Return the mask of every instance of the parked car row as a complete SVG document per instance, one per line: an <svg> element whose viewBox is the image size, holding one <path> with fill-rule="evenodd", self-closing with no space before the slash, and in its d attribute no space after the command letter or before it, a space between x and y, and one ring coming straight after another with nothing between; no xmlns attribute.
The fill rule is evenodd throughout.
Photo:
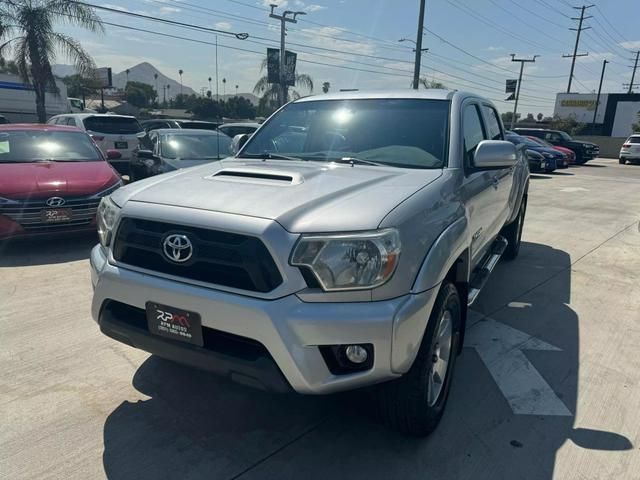
<svg viewBox="0 0 640 480"><path fill-rule="evenodd" d="M177 169L222 159L231 154L232 138L223 132L233 133L242 127L242 132L254 132L258 125L253 123L217 125L211 122L181 121L169 120L171 127L156 129L147 123L147 132L135 117L118 115L77 113L53 116L47 124L4 124L0 126L0 239L61 232L96 231L96 213L101 198L123 185L122 174L129 174L132 181ZM212 124L221 129L210 128L205 124Z"/></svg>

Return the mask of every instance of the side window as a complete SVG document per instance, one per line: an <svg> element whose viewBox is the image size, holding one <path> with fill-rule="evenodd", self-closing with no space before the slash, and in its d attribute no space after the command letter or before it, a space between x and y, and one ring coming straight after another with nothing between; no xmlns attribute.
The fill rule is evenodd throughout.
<svg viewBox="0 0 640 480"><path fill-rule="evenodd" d="M473 167L473 160L476 148L481 141L485 140L484 130L477 105L467 105L463 111L463 118L464 156L464 165L466 169Z"/></svg>
<svg viewBox="0 0 640 480"><path fill-rule="evenodd" d="M545 140L546 140L552 143L558 143L560 140L560 135L559 135L555 133L549 133L545 134Z"/></svg>
<svg viewBox="0 0 640 480"><path fill-rule="evenodd" d="M152 133L149 137L151 144L151 149L154 154L159 156L160 155L159 148L159 141L158 143L159 135L156 133Z"/></svg>
<svg viewBox="0 0 640 480"><path fill-rule="evenodd" d="M499 120L495 109L487 105L483 105L482 107L486 123L487 133L488 139L493 140L503 140L503 134Z"/></svg>
<svg viewBox="0 0 640 480"><path fill-rule="evenodd" d="M66 124L70 126L77 126L76 123L75 119L72 117L68 117L67 120Z"/></svg>

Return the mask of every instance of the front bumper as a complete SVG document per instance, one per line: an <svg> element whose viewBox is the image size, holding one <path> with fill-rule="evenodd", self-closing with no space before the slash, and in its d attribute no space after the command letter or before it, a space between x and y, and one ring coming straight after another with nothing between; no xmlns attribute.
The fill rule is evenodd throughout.
<svg viewBox="0 0 640 480"><path fill-rule="evenodd" d="M323 394L352 389L397 378L410 368L418 348L437 293L437 288L384 301L340 303L304 303L295 293L275 300L266 300L184 283L115 266L108 262L104 249L98 245L92 251L90 259L92 283L95 289L92 306L92 315L104 333L120 341L173 360L209 370L239 382L278 391L286 384L301 394ZM132 329L126 318L114 314L108 306L113 302L143 311L148 300L199 313L204 327L213 331L230 334L260 344L269 355L260 357L260 364L247 363L247 359L228 355L153 335L143 328ZM331 373L318 347L324 345L362 344L373 344L374 360L371 369L361 372L336 375ZM285 378L285 383L279 381L279 374Z"/></svg>

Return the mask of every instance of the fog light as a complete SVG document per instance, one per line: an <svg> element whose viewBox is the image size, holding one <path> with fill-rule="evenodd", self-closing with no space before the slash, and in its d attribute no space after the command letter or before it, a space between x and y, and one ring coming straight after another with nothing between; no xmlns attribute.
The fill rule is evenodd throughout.
<svg viewBox="0 0 640 480"><path fill-rule="evenodd" d="M366 349L359 345L350 345L345 348L345 353L348 360L356 364L360 364L365 362L368 357L368 353Z"/></svg>

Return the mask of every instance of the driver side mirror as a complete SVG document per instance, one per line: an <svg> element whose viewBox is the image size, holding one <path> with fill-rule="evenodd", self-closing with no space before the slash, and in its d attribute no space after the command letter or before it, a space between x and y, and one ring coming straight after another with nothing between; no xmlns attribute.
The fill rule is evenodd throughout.
<svg viewBox="0 0 640 480"><path fill-rule="evenodd" d="M234 137L232 141L231 148L231 153L234 155L238 153L243 146L244 146L251 136L250 134L239 134L235 136Z"/></svg>
<svg viewBox="0 0 640 480"><path fill-rule="evenodd" d="M138 150L137 153L137 157L140 159L147 159L155 161L157 159L151 150Z"/></svg>
<svg viewBox="0 0 640 480"><path fill-rule="evenodd" d="M516 147L514 144L508 141L492 140L484 140L477 145L474 157L474 167L481 169L506 168L513 166L517 162Z"/></svg>

